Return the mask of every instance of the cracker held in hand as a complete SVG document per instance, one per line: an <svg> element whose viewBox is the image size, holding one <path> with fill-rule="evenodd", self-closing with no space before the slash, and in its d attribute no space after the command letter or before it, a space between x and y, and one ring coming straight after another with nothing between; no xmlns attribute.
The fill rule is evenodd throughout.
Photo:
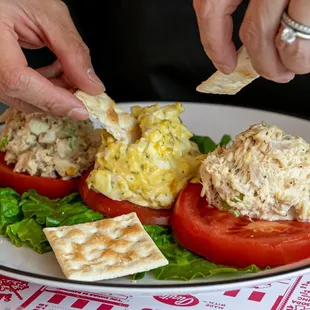
<svg viewBox="0 0 310 310"><path fill-rule="evenodd" d="M64 274L68 279L86 281L97 281L125 276L140 272L148 271L168 264L167 260L160 251L143 227L135 212L109 219L104 219L99 221L76 225L51 228L46 228L43 230L52 248Z"/></svg>
<svg viewBox="0 0 310 310"><path fill-rule="evenodd" d="M93 118L98 119L105 128L116 140L123 141L126 143L132 143L136 141L139 137L140 133L140 129L137 125L136 119L130 114L122 110L105 92L97 96L93 96L79 90L75 92L75 96L83 102L89 113Z"/></svg>
<svg viewBox="0 0 310 310"><path fill-rule="evenodd" d="M217 70L210 78L203 82L198 86L196 90L203 93L233 95L239 92L243 88L259 77L259 76L256 72L252 66L250 58L245 47L243 45L238 52L238 61L237 66L234 72L229 75L226 75Z"/></svg>

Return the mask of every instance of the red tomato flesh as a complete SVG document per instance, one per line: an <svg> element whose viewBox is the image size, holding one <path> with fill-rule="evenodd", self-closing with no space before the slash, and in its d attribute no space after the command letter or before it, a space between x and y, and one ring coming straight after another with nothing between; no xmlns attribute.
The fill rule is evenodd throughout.
<svg viewBox="0 0 310 310"><path fill-rule="evenodd" d="M261 268L274 267L289 264L310 257L310 223L303 223L296 221L272 221L251 220L247 217L243 216L236 217L230 213L209 207L205 199L199 196L202 188L201 184L188 184L183 190L179 196L173 211L172 220L172 226L178 242L186 248L204 257L213 263L240 268L253 264Z"/></svg>
<svg viewBox="0 0 310 310"><path fill-rule="evenodd" d="M170 220L171 210L157 210L145 207L139 206L128 201L119 201L113 200L102 194L89 189L86 180L89 174L90 173L85 173L82 177L79 184L79 191L82 198L88 207L106 216L111 218L125 214L135 212L142 223L146 225L157 225L166 226L170 225Z"/></svg>
<svg viewBox="0 0 310 310"><path fill-rule="evenodd" d="M7 165L4 159L6 153L0 152L0 187L8 187L13 189L20 194L32 189L36 190L39 194L47 197L53 199L62 198L74 192L78 192L78 179L74 179L66 181L59 179L40 177L36 176L32 176L22 173L18 173L14 172L12 167Z"/></svg>

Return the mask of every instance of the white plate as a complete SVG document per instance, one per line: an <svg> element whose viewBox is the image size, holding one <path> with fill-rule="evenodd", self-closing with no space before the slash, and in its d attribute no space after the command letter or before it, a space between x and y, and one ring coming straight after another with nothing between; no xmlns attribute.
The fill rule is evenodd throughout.
<svg viewBox="0 0 310 310"><path fill-rule="evenodd" d="M70 281L65 279L52 252L42 255L38 254L27 248L16 248L0 235L0 274L44 285L53 286L69 289L107 293L124 293L145 295L150 294L175 294L211 292L222 290L229 290L263 284L272 281L277 281L310 273L310 259L294 264L254 274L243 276L224 276L195 280L190 282L172 281L158 281L149 276L135 283L128 277L96 283ZM235 107L207 104L184 103L185 111L181 118L191 131L199 135L207 135L218 141L223 134L229 134L233 137L241 131L246 129L252 124L263 121L274 124L291 134L302 136L310 142L310 122L308 121L284 115L262 111ZM123 104L124 109L129 110L129 104ZM152 103L136 103L140 105L149 105ZM171 104L166 102L164 104Z"/></svg>

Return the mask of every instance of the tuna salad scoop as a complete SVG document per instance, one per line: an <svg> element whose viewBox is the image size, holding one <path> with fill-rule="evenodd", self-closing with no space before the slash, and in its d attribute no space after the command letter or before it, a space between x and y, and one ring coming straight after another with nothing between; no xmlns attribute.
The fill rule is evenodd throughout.
<svg viewBox="0 0 310 310"><path fill-rule="evenodd" d="M66 180L78 177L94 163L96 154L101 140L99 130L93 128L91 121L74 120L64 117L55 116L41 113L26 114L15 109L10 108L6 114L5 125L4 129L0 137L0 151L6 152L5 160L8 165L14 164L14 171L20 173L24 172L30 175L52 178L59 177Z"/></svg>
<svg viewBox="0 0 310 310"><path fill-rule="evenodd" d="M200 167L200 174L203 187L201 195L205 196L210 205L220 209L232 211L237 215L242 215L263 220L289 220L310 221L310 153L309 144L300 137L295 137L287 134L275 126L260 123L252 126L247 130L236 136L235 141L227 148L218 147L215 151L209 154Z"/></svg>

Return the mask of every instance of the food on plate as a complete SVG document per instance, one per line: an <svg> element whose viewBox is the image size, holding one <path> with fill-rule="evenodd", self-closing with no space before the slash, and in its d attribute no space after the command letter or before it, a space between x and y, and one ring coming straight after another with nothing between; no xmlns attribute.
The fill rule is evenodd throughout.
<svg viewBox="0 0 310 310"><path fill-rule="evenodd" d="M30 176L29 174L19 173L13 171L15 165L7 165L4 159L5 156L5 152L0 152L0 187L5 187L12 188L21 194L31 189L35 189L39 193L52 199L63 197L78 190L79 179L76 178L68 180L62 180L58 178L45 178L37 176Z"/></svg>
<svg viewBox="0 0 310 310"><path fill-rule="evenodd" d="M216 264L239 268L243 268L252 265L256 266L261 269L280 266L296 262L310 257L310 222L287 221L268 221L252 219L247 216L237 216L228 211L222 211L217 208L210 206L205 198L200 196L202 189L201 184L188 184L181 193L173 211L172 221L173 231L177 240L182 246L195 253Z"/></svg>
<svg viewBox="0 0 310 310"><path fill-rule="evenodd" d="M132 213L108 219L104 219L96 222L52 228L46 228L43 230L65 275L68 279L84 281L96 281L124 276L146 271L167 265L168 261L145 230L135 213Z"/></svg>
<svg viewBox="0 0 310 310"><path fill-rule="evenodd" d="M228 75L224 74L218 70L206 80L199 85L196 90L202 93L221 94L230 95L234 95L239 92L239 91L259 77L253 67L249 56L245 47L243 45L238 52L238 61L237 66L234 72Z"/></svg>
<svg viewBox="0 0 310 310"><path fill-rule="evenodd" d="M203 192L209 204L222 210L229 208L242 215L264 220L289 220L310 221L310 199L309 195L310 187L310 144L300 137L295 137L287 134L277 127L261 123L252 126L247 130L238 135L229 148L218 148L205 159L200 168L200 174L203 187Z"/></svg>
<svg viewBox="0 0 310 310"><path fill-rule="evenodd" d="M172 221L173 230L177 239L183 246L217 264L222 264L237 267L245 267L250 263L262 268L279 266L295 262L310 257L310 218L308 209L309 203L310 181L310 151L309 144L301 138L288 135L275 126L259 123L252 126L247 130L239 134L229 147L217 147L202 163L200 168L201 184L188 184L179 196L173 212Z"/></svg>
<svg viewBox="0 0 310 310"><path fill-rule="evenodd" d="M44 227L58 227L103 220L102 214L93 211L86 206L79 195L75 193L61 199L51 200L43 196L39 195L34 191L29 191L20 196L13 189L0 189L0 234L5 236L14 245L18 247L25 246L31 248L39 254L43 254L52 251L52 249L43 231ZM246 268L236 268L217 265L194 253L181 246L176 240L171 228L166 228L156 225L143 225L144 229L150 236L158 248L167 259L169 264L151 270L151 274L158 280L177 280L188 281L196 278L209 277L215 274L255 273L260 270L254 265L247 266ZM145 273L140 272L132 275L132 278L136 280L143 278Z"/></svg>
<svg viewBox="0 0 310 310"><path fill-rule="evenodd" d="M43 254L52 250L43 232L43 228L48 227L55 227L82 223L96 221L103 219L103 215L90 209L84 203L77 192L60 199L55 199L51 200L44 196L40 195L35 190L30 190L20 195L15 190L8 188L0 188L0 234L8 238L15 246L20 247L24 245L29 247L38 253Z"/></svg>
<svg viewBox="0 0 310 310"><path fill-rule="evenodd" d="M54 116L42 113L38 113L26 114L13 108L10 116L7 118L5 126L1 135L1 144L4 143L2 151L5 152L5 160L8 165L14 164L14 172L24 172L34 176L40 176L50 178L55 178L59 177L66 180L80 176L92 164L100 142L100 138L98 130L94 130L92 123L89 121L77 121L64 117Z"/></svg>
<svg viewBox="0 0 310 310"><path fill-rule="evenodd" d="M155 209L143 207L130 202L125 200L121 201L113 200L106 196L96 192L89 188L86 182L88 176L88 172L82 176L81 180L78 185L80 194L83 199L92 210L99 212L103 214L108 217L113 217L128 213L135 212L143 224L148 225L161 225L166 226L170 225L171 209Z"/></svg>
<svg viewBox="0 0 310 310"><path fill-rule="evenodd" d="M171 208L157 209L145 207L138 205L126 200L114 200L102 194L90 189L86 181L89 175L89 171L83 175L79 184L79 191L83 199L90 208L103 214L108 217L113 217L128 213L135 212L142 223L146 225L156 225L169 226L171 217ZM190 140L196 144L202 154L206 154L216 148L217 144L208 136L200 136L194 135ZM222 147L230 143L231 137L228 135L224 135L219 143ZM195 179L190 180L195 182Z"/></svg>
<svg viewBox="0 0 310 310"><path fill-rule="evenodd" d="M94 162L95 157L100 141L100 134L98 129L94 129L91 121L80 121L74 120L64 117L54 116L43 113L38 113L26 114L15 109L10 108L6 115L5 125L0 137L0 143L1 151L0 168L1 175L0 186L5 186L15 188L20 193L29 189L36 189L39 193L54 198L64 196L77 189L77 183L75 179L81 176Z"/></svg>
<svg viewBox="0 0 310 310"><path fill-rule="evenodd" d="M130 144L117 140L105 130L102 131L102 143L97 154L94 168L90 173L86 182L91 189L102 194L115 201L128 201L143 207L157 209L170 209L180 191L188 181L197 176L199 166L206 155L201 154L196 143L190 140L193 135L182 123L179 116L185 108L179 103L162 107L155 105L142 108L138 106L132 107L131 112L141 130L141 138Z"/></svg>
<svg viewBox="0 0 310 310"><path fill-rule="evenodd" d="M131 135L116 138L112 133L121 124L116 124L113 130L108 130L110 123L106 121L101 131L101 145L96 149L94 161L79 180L78 192L59 199L50 199L33 190L24 191L22 195L9 188L0 189L0 232L16 246L27 245L40 254L53 250L66 277L77 280L96 281L131 274L134 280L142 279L146 271L151 271L155 278L161 280L177 279L188 280L226 273L250 273L295 262L310 257L310 216L308 210L310 186L310 146L303 138L291 136L276 126L263 123L255 124L237 135L232 142L229 135L224 135L218 144L206 136L194 135L182 122L180 117L184 107L179 103L161 106L156 104L144 107L136 106L131 108L131 116L139 134L135 138ZM122 247L133 236L128 228L123 232L127 219L131 219L152 244L151 248L132 244L141 253L153 249L160 256L159 265L136 264L134 270L123 262L117 267L107 267L103 259L111 255L113 265L120 258L115 251L115 241L120 252L129 253ZM98 226L108 224L117 221L113 230L98 232ZM83 254L73 252L72 244L81 242L76 251L82 250ZM83 271L80 267L87 258L90 262ZM39 176L31 176L40 179L58 179ZM135 256L134 250L131 258L140 260L141 256ZM105 97L99 100L99 105L107 101ZM4 141L6 149L11 140ZM27 174L14 173L21 178ZM4 174L4 179L8 179L8 174ZM121 233L120 239L114 239Z"/></svg>
<svg viewBox="0 0 310 310"><path fill-rule="evenodd" d="M105 92L97 96L93 96L86 93L80 90L75 92L75 96L83 102L89 113L92 117L99 120L99 121L112 136L117 140L122 141L126 143L133 143L139 138L140 134L140 129L138 125L135 117L128 113L124 111L118 106L115 103Z"/></svg>

